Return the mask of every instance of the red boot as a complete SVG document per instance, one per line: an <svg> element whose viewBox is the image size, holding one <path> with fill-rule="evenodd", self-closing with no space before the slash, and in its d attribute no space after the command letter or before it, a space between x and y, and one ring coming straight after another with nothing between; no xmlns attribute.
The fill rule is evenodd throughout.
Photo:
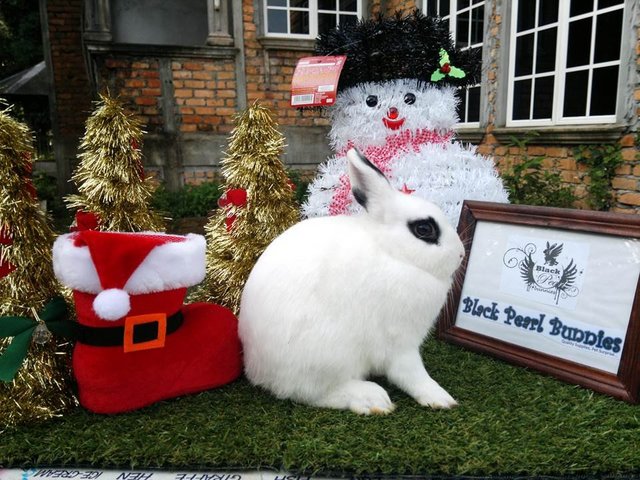
<svg viewBox="0 0 640 480"><path fill-rule="evenodd" d="M202 303L182 306L186 288L202 281L205 271L205 241L201 235L178 236L155 233L117 233L86 230L58 237L53 252L55 274L63 284L73 289L78 319L78 336L73 355L73 369L78 385L80 404L96 413L117 413L136 409L164 399L201 391L222 385L238 378L242 368L240 344L237 333L237 321L233 313L221 306Z"/></svg>

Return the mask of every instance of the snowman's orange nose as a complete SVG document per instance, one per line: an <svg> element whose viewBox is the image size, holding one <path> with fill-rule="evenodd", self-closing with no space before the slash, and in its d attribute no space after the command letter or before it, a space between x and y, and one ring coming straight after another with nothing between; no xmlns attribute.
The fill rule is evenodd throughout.
<svg viewBox="0 0 640 480"><path fill-rule="evenodd" d="M388 114L387 112L388 118L389 118L393 120L397 119L399 115L399 113L396 107L392 107L388 109Z"/></svg>

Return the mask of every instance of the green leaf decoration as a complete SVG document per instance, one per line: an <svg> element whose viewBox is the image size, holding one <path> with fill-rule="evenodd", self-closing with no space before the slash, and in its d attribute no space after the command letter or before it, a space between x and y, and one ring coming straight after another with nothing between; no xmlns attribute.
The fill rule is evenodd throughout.
<svg viewBox="0 0 640 480"><path fill-rule="evenodd" d="M430 78L432 82L437 82L443 79L447 76L455 78L464 78L467 74L461 69L451 65L449 55L444 49L440 49L439 53L440 57L439 63L440 67L433 72Z"/></svg>
<svg viewBox="0 0 640 480"><path fill-rule="evenodd" d="M35 329L35 325L33 327L15 336L14 337L12 342L6 347L2 356L0 356L0 381L11 382L20 368L27 354L33 332Z"/></svg>
<svg viewBox="0 0 640 480"><path fill-rule="evenodd" d="M0 337L13 337L29 329L30 328L34 328L38 323L34 320L29 318L23 317L3 317L0 322Z"/></svg>
<svg viewBox="0 0 640 480"><path fill-rule="evenodd" d="M62 297L55 297L45 305L42 311L39 315L43 322L48 323L54 320L58 320L61 318L66 318L67 308L66 303Z"/></svg>
<svg viewBox="0 0 640 480"><path fill-rule="evenodd" d="M13 337L12 341L0 355L0 381L12 382L27 355L33 333L39 324L36 320L25 317L0 317L0 337ZM66 338L74 339L75 323L67 319L67 305L63 298L56 297L46 304L38 316L44 323L49 331L56 335Z"/></svg>
<svg viewBox="0 0 640 480"><path fill-rule="evenodd" d="M464 78L467 74L462 70L456 67L451 66L450 68L449 76L456 78Z"/></svg>
<svg viewBox="0 0 640 480"><path fill-rule="evenodd" d="M448 54L444 49L440 49L439 53L440 57L440 61L439 62L440 66L442 66L448 63L450 63L449 55Z"/></svg>
<svg viewBox="0 0 640 480"><path fill-rule="evenodd" d="M441 73L438 68L438 70L434 71L431 76L431 81L433 82L437 82L445 78L445 74Z"/></svg>

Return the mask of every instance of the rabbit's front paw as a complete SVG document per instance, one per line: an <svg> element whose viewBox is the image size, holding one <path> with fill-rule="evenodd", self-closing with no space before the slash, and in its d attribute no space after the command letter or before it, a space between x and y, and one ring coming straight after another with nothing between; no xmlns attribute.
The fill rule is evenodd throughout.
<svg viewBox="0 0 640 480"><path fill-rule="evenodd" d="M438 386L438 388L431 388L429 391L422 394L416 398L419 404L436 409L448 409L458 405L457 401L448 393L445 390Z"/></svg>
<svg viewBox="0 0 640 480"><path fill-rule="evenodd" d="M356 413L364 415L385 415L390 413L395 409L395 405L391 401L386 391L376 383L362 380L351 380L341 385L337 388L320 403L323 406L341 409L348 409Z"/></svg>

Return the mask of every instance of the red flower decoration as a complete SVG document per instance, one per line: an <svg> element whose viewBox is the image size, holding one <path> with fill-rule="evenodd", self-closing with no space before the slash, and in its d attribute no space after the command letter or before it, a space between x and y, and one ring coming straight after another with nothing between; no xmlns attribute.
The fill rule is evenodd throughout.
<svg viewBox="0 0 640 480"><path fill-rule="evenodd" d="M4 278L13 271L15 270L15 266L8 262L0 260L0 279ZM4 229L0 231L0 244L10 246L13 242L11 238L6 234Z"/></svg>
<svg viewBox="0 0 640 480"><path fill-rule="evenodd" d="M76 212L75 219L75 226L70 226L70 231L72 232L90 230L96 230L99 225L99 220L98 216L94 213L90 212L85 212L80 210Z"/></svg>
<svg viewBox="0 0 640 480"><path fill-rule="evenodd" d="M227 231L231 231L236 218L235 209L232 207L244 207L247 203L247 191L244 189L229 189L218 199L218 207L226 209L226 213L225 222Z"/></svg>

